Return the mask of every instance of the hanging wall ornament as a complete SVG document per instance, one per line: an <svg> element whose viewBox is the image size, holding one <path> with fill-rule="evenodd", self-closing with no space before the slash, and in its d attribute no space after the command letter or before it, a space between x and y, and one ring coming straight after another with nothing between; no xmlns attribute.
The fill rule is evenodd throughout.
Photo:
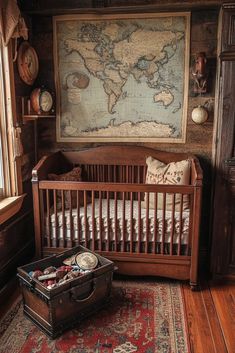
<svg viewBox="0 0 235 353"><path fill-rule="evenodd" d="M195 107L192 112L192 119L194 123L198 124L202 124L206 122L208 118L208 113L206 109L202 106L200 105L196 107Z"/></svg>
<svg viewBox="0 0 235 353"><path fill-rule="evenodd" d="M32 86L38 74L39 66L38 57L36 52L34 48L26 41L21 43L18 54L17 63L19 74L21 78L25 83Z"/></svg>

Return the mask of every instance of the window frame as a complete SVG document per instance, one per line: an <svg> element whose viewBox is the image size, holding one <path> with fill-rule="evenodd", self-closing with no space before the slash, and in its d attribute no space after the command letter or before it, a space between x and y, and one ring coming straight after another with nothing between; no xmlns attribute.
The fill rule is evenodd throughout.
<svg viewBox="0 0 235 353"><path fill-rule="evenodd" d="M15 95L15 88L13 64L12 51L12 45L11 40L8 46L4 46L1 36L0 39L0 75L2 79L0 83L0 124L1 152L3 175L3 182L4 184L3 189L0 190L1 194L0 201L0 225L20 210L25 195L22 195L23 190L22 185L22 181L20 161L15 152L16 150L16 144L15 128L17 124L16 102Z"/></svg>

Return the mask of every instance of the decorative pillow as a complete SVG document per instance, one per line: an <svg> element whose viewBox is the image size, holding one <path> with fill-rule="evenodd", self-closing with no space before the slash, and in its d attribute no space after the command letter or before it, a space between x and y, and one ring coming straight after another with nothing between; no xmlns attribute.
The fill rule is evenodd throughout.
<svg viewBox="0 0 235 353"><path fill-rule="evenodd" d="M146 162L147 165L146 184L152 184L175 185L189 185L190 181L190 160L184 160L177 162L173 162L166 164L158 160L151 157L147 157ZM166 193L166 210L172 210L172 194ZM176 194L175 199L175 210L180 210L181 194ZM189 196L184 194L183 199L183 210L188 209L189 207ZM158 193L158 202L157 207L162 210L163 207L163 193ZM149 193L149 208L154 208L154 193ZM145 196L144 208L146 205L146 194Z"/></svg>
<svg viewBox="0 0 235 353"><path fill-rule="evenodd" d="M82 181L81 174L81 169L80 167L76 167L70 171L66 173L57 175L58 174L48 174L48 178L49 180L60 181ZM68 191L64 191L64 201L65 205L64 205L66 209L70 207L70 192ZM76 207L77 205L77 192L75 191L71 191L71 198L72 208ZM58 210L62 208L62 201L61 190L57 191L57 208ZM83 191L79 191L79 197L80 205L83 206L84 202Z"/></svg>

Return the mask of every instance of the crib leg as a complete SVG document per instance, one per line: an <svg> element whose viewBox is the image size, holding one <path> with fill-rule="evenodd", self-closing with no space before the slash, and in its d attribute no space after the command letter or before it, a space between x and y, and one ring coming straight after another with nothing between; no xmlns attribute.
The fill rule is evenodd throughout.
<svg viewBox="0 0 235 353"><path fill-rule="evenodd" d="M200 289L200 288L199 284L195 283L191 283L190 281L190 287L192 291L199 291Z"/></svg>

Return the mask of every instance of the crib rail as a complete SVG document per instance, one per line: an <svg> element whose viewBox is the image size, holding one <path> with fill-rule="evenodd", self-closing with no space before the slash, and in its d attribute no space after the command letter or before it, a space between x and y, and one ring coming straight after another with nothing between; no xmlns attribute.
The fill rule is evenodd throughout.
<svg viewBox="0 0 235 353"><path fill-rule="evenodd" d="M36 256L40 257L63 251L67 248L79 244L85 245L91 249L101 253L116 263L119 272L124 274L161 276L180 279L189 279L192 286L197 285L200 220L203 173L199 162L195 156L187 154L154 150L143 146L116 146L106 145L84 150L63 152L59 151L42 158L32 171ZM149 155L165 163L190 159L191 163L190 185L145 185L146 167L146 159ZM69 171L75 166L82 166L82 179L88 182L67 182L47 181L49 173L63 174ZM188 229L184 230L186 217L182 201L189 197L188 222ZM169 211L169 197L172 205Z"/></svg>
<svg viewBox="0 0 235 353"><path fill-rule="evenodd" d="M45 181L39 181L40 202L44 239L44 246L56 248L69 248L80 244L94 251L111 253L152 254L158 254L166 256L190 256L191 248L193 221L192 214L194 198L194 186L157 185L114 183L104 183ZM185 197L189 197L189 210L183 211L183 202ZM184 231L185 212L187 216L188 227L186 236ZM171 209L166 205L170 197L172 205ZM150 197L154 203L150 208ZM157 200L162 199L161 208ZM179 202L176 203L176 196Z"/></svg>

